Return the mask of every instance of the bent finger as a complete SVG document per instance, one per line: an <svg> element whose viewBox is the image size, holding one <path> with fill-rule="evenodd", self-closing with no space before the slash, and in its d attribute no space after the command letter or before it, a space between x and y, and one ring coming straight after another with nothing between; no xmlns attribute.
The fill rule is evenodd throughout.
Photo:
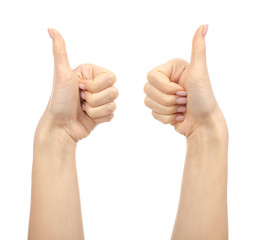
<svg viewBox="0 0 266 240"><path fill-rule="evenodd" d="M171 81L165 73L157 69L150 71L147 76L148 81L154 86L158 89L167 94L176 94L177 91L184 91L185 89L180 85L176 83Z"/></svg>
<svg viewBox="0 0 266 240"><path fill-rule="evenodd" d="M93 79L85 80L80 80L79 82L81 90L82 89L84 89L90 92L95 93L99 92L107 88L112 86L116 81L116 78L114 74L110 72L105 72L107 73L102 73L97 76ZM83 85L85 86L82 86Z"/></svg>
<svg viewBox="0 0 266 240"><path fill-rule="evenodd" d="M111 114L115 111L116 107L116 104L113 102L97 107L91 107L85 100L82 104L82 108L84 112L85 111L89 117L93 119L96 118L100 118L105 117Z"/></svg>
<svg viewBox="0 0 266 240"><path fill-rule="evenodd" d="M161 104L162 105L167 106L171 106L175 104L178 98L178 96L176 95L172 95L166 94L162 92L158 89L148 82L149 83L146 83L144 87L144 91L148 97L149 97L155 101Z"/></svg>
<svg viewBox="0 0 266 240"><path fill-rule="evenodd" d="M158 114L169 115L179 112L186 112L186 106L184 105L177 105L177 104L170 106L164 106L156 102L152 99L148 97L146 97L144 103L145 101L145 105L150 108L155 112L160 113Z"/></svg>
<svg viewBox="0 0 266 240"><path fill-rule="evenodd" d="M105 122L107 122L111 121L114 116L113 112L112 114L109 115L101 118L96 118L95 117L94 122L98 124Z"/></svg>
<svg viewBox="0 0 266 240"><path fill-rule="evenodd" d="M93 93L85 91L81 91L80 95L82 99L83 99L88 102L89 105L93 107L97 107L113 101L118 97L118 93L117 89L113 86L97 93Z"/></svg>
<svg viewBox="0 0 266 240"><path fill-rule="evenodd" d="M153 111L152 110L152 114L155 119L165 124L170 124L180 122L184 120L185 119L184 115L180 113L169 115L165 115L157 113Z"/></svg>

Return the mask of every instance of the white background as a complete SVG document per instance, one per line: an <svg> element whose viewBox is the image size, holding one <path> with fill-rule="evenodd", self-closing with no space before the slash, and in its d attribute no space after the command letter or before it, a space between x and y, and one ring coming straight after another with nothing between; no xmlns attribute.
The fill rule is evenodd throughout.
<svg viewBox="0 0 266 240"><path fill-rule="evenodd" d="M265 139L266 67L266 21L264 1L234 1L230 0L180 1L150 1L138 0L132 1L94 0L57 1L51 0L41 1L17 0L0 2L0 105L1 117L0 132L1 136L0 153L0 239L27 239L30 200L33 137L37 123L46 106L51 91L53 74L52 42L47 33L47 27L57 28L65 38L70 61L73 68L82 63L93 63L111 70L117 75L116 85L120 94L113 122L98 126L88 138L79 142L77 152L77 162L85 233L86 239L145 240L149 239L158 240L170 239L177 208L186 147L185 138L177 133L173 128L162 124L153 119L149 109L144 106L144 98L143 87L146 81L147 72L158 65L178 56L189 61L193 34L199 25L209 23L209 31L206 38L208 65L214 92L226 118L230 132L228 194L229 218L229 231L230 239L266 239L266 143Z"/></svg>

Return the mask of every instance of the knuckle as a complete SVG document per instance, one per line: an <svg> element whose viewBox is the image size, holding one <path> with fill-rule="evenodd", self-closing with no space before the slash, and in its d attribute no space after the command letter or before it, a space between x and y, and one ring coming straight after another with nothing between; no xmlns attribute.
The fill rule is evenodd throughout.
<svg viewBox="0 0 266 240"><path fill-rule="evenodd" d="M144 92L146 95L150 95L149 94L150 90L149 92L150 87L148 81L144 86Z"/></svg>
<svg viewBox="0 0 266 240"><path fill-rule="evenodd" d="M149 71L146 77L149 82L154 76L154 70L150 70L152 71Z"/></svg>
<svg viewBox="0 0 266 240"><path fill-rule="evenodd" d="M164 117L162 117L161 122L164 124L168 124L168 122L166 118Z"/></svg>
<svg viewBox="0 0 266 240"><path fill-rule="evenodd" d="M155 119L163 123L164 124L168 124L168 123L167 119L163 116L160 115L160 116L153 111L152 110L152 114Z"/></svg>
<svg viewBox="0 0 266 240"><path fill-rule="evenodd" d="M150 103L149 105L150 102L148 97L146 96L144 100L144 104L148 107L150 108Z"/></svg>
<svg viewBox="0 0 266 240"><path fill-rule="evenodd" d="M108 83L113 84L115 81L116 83L116 75L112 72L108 72L107 75L108 79L110 82Z"/></svg>
<svg viewBox="0 0 266 240"><path fill-rule="evenodd" d="M110 96L110 99L116 99L118 96L118 90L114 87L113 87L111 92L109 96Z"/></svg>
<svg viewBox="0 0 266 240"><path fill-rule="evenodd" d="M113 102L111 102L111 103L107 105L107 113L110 114L115 111L116 107L116 104Z"/></svg>
<svg viewBox="0 0 266 240"><path fill-rule="evenodd" d="M114 82L111 78L107 77L106 77L103 84L102 82L101 84L102 86L109 87L113 85L114 83ZM99 87L100 89L100 86Z"/></svg>
<svg viewBox="0 0 266 240"><path fill-rule="evenodd" d="M165 124L169 123L168 122L166 117L161 115L159 119L158 119L161 123Z"/></svg>
<svg viewBox="0 0 266 240"><path fill-rule="evenodd" d="M112 112L116 110L116 106L115 102L113 102L111 103L112 107Z"/></svg>
<svg viewBox="0 0 266 240"><path fill-rule="evenodd" d="M153 117L157 120L159 120L158 116L153 110L152 113Z"/></svg>
<svg viewBox="0 0 266 240"><path fill-rule="evenodd" d="M113 112L112 114L107 117L107 120L108 122L112 120L114 116Z"/></svg>

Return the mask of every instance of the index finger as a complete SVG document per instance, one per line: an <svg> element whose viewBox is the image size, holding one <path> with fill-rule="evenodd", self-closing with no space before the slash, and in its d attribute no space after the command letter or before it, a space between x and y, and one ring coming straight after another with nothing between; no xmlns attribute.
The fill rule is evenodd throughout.
<svg viewBox="0 0 266 240"><path fill-rule="evenodd" d="M185 89L179 84L178 83L181 76L184 71L189 64L185 60L179 59L173 59L155 68L148 73L147 78L150 83L163 92L169 94L174 94L178 91L184 91Z"/></svg>
<svg viewBox="0 0 266 240"><path fill-rule="evenodd" d="M99 92L105 89L110 87L114 84L116 80L113 74L114 73L106 72L108 73L104 73L100 74L97 76L92 80L80 80L79 83L83 84L87 87L85 89L90 92L95 93Z"/></svg>
<svg viewBox="0 0 266 240"><path fill-rule="evenodd" d="M97 66L93 64L84 64L73 70L79 75L80 81L79 79L80 87L81 89L86 90L93 93L99 92L107 88L112 86L116 81L116 77L114 73L104 68Z"/></svg>
<svg viewBox="0 0 266 240"><path fill-rule="evenodd" d="M183 87L176 83L170 81L168 77L162 72L157 70L153 70L149 72L147 76L148 81L155 87L163 92L167 94L176 94L177 91L183 91L184 89Z"/></svg>

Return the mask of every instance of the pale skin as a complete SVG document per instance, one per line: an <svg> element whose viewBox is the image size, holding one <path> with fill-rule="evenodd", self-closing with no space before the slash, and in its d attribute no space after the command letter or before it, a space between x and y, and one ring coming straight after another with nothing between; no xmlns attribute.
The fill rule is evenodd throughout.
<svg viewBox="0 0 266 240"><path fill-rule="evenodd" d="M146 106L152 109L152 114L154 118L165 124L170 124L174 127L176 131L184 135L187 140L187 150L181 190L178 210L172 234L171 240L224 240L228 239L227 196L227 164L228 142L228 132L226 122L213 93L209 77L206 60L206 52L205 37L209 26L205 25L200 27L196 32L193 39L191 59L190 63L181 59L173 59L157 67L149 72L147 76L148 81L144 88L146 95L145 102Z"/></svg>
<svg viewBox="0 0 266 240"><path fill-rule="evenodd" d="M48 29L53 42L54 66L54 76L52 93L46 109L40 120L35 133L32 176L32 191L28 238L31 240L84 239L79 192L75 158L76 145L78 141L88 136L90 133L98 124L110 121L113 117L113 113L116 107L114 101L118 95L118 91L113 85L116 80L115 74L104 68L91 64L83 64L72 70L69 63L64 40L60 34L54 29Z"/></svg>
<svg viewBox="0 0 266 240"><path fill-rule="evenodd" d="M214 96L211 86L207 69L205 39L207 31L206 26L201 26L195 34L193 41L191 59L190 63L180 59L174 59L150 71L147 76L148 81L144 88L146 94L145 103L151 109L154 117L165 124L171 124L176 131L187 137L187 152L178 211L172 234L172 240L196 240L205 239L220 240L228 239L227 206L227 162L228 134L226 122ZM112 120L115 107L114 101L119 93L113 85L117 79L111 71L92 64L84 64L72 70L69 63L63 38L56 30L50 28L49 33L53 41L54 65L55 63L53 88L50 100L35 132L32 177L32 192L28 239L52 240L61 239L84 239L75 156L76 147L78 141L88 136L97 125Z"/></svg>

